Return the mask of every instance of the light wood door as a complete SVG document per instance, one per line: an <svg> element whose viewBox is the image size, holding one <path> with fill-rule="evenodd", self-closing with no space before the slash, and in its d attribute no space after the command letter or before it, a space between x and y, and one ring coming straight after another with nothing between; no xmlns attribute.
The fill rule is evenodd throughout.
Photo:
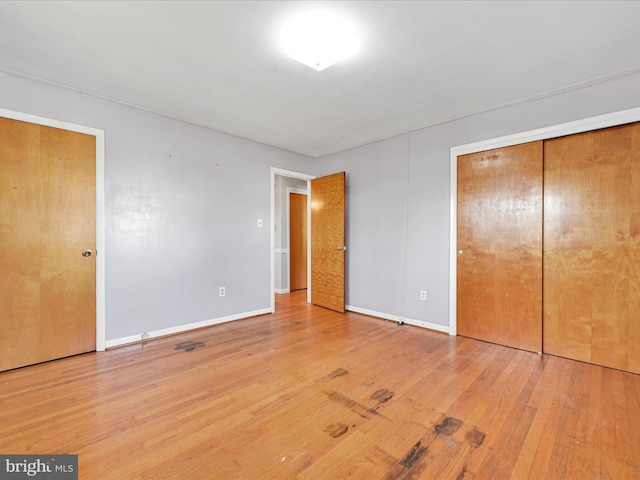
<svg viewBox="0 0 640 480"><path fill-rule="evenodd" d="M82 254L85 249L95 250L95 137L83 134L7 119L0 119L0 371L80 353L95 350L95 254L85 258Z"/></svg>
<svg viewBox="0 0 640 480"><path fill-rule="evenodd" d="M290 290L293 291L307 288L307 195L294 193L290 193L289 209L290 213L289 230L290 278Z"/></svg>
<svg viewBox="0 0 640 480"><path fill-rule="evenodd" d="M588 362L640 373L640 123L548 140L544 148L545 161L544 306L544 352Z"/></svg>
<svg viewBox="0 0 640 480"><path fill-rule="evenodd" d="M543 177L542 142L533 142L458 157L457 316L457 334L526 350L538 352L542 350L542 184Z"/></svg>
<svg viewBox="0 0 640 480"><path fill-rule="evenodd" d="M311 180L311 257L312 283L311 300L313 304L341 312L345 312L345 215L346 211L345 196L345 171L335 174Z"/></svg>

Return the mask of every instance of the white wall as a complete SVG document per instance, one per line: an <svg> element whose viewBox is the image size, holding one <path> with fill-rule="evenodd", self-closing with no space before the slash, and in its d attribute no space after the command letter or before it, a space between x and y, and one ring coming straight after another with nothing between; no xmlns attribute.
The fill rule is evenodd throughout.
<svg viewBox="0 0 640 480"><path fill-rule="evenodd" d="M0 107L7 109L101 129L106 132L106 340L111 341L135 335L271 308L270 226L271 166L311 174L315 171L310 158L73 91L0 73ZM226 298L218 297L218 286L226 286ZM256 228L256 218L263 218L264 228Z"/></svg>
<svg viewBox="0 0 640 480"><path fill-rule="evenodd" d="M391 317L397 316L427 326L448 328L449 274L449 156L451 147L549 126L640 106L640 73L605 83L502 108L412 132L398 137L320 158L317 162L317 175L321 176L343 170L347 171L348 247L347 305L376 312ZM419 301L419 290L428 290L428 302Z"/></svg>

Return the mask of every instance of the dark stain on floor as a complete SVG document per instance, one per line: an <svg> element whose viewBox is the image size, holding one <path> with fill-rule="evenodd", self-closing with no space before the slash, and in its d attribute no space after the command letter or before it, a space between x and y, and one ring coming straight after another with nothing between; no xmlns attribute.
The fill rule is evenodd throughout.
<svg viewBox="0 0 640 480"><path fill-rule="evenodd" d="M328 378L334 378L346 375L350 372L348 370L341 368L339 368L335 370L328 375Z"/></svg>
<svg viewBox="0 0 640 480"><path fill-rule="evenodd" d="M330 400L351 409L351 411L363 418L369 419L368 414L379 416L388 419L386 417L375 410L367 407L357 402L349 397L338 392L332 392L327 394Z"/></svg>
<svg viewBox="0 0 640 480"><path fill-rule="evenodd" d="M411 448L398 463L407 469L411 469L422 456L428 451L428 447L422 447L421 445L422 441L420 440L415 444Z"/></svg>
<svg viewBox="0 0 640 480"><path fill-rule="evenodd" d="M479 431L474 425L472 431L466 433L466 438L469 442L471 447L478 448L483 442L485 438L485 433Z"/></svg>
<svg viewBox="0 0 640 480"><path fill-rule="evenodd" d="M346 407L351 408L357 405L357 402L350 398L338 392L332 392L328 395L329 399Z"/></svg>
<svg viewBox="0 0 640 480"><path fill-rule="evenodd" d="M451 436L459 429L463 422L461 420L451 417L446 417L442 423L435 426L434 428L436 435L442 435Z"/></svg>
<svg viewBox="0 0 640 480"><path fill-rule="evenodd" d="M467 467L465 464L462 469L460 473L456 478L456 480L464 480L465 475L467 471Z"/></svg>
<svg viewBox="0 0 640 480"><path fill-rule="evenodd" d="M189 341L185 341L177 344L174 350L183 350L187 352L191 352L197 348L205 346L204 342Z"/></svg>
<svg viewBox="0 0 640 480"><path fill-rule="evenodd" d="M328 433L333 438L337 438L341 436L347 432L349 428L347 425L340 423L336 423L330 425L326 427L324 431Z"/></svg>
<svg viewBox="0 0 640 480"><path fill-rule="evenodd" d="M457 448L460 444L450 437L462 427L463 421L454 417L442 417L441 423L434 425L433 429L427 427L427 432L407 452L402 458L392 465L383 478L387 480L405 480L421 478L421 475L429 468L429 458L436 459L432 454L430 458L428 454L434 442L443 442L451 448ZM475 450L481 445L486 435L474 426L472 431L467 432L465 438ZM463 480L470 476L475 478L474 474L469 474L466 463L456 476L454 480ZM466 450L467 456L472 451ZM444 452L445 456L451 453ZM440 478L431 476L430 478Z"/></svg>
<svg viewBox="0 0 640 480"><path fill-rule="evenodd" d="M376 400L377 401L381 404L386 402L392 398L394 394L394 392L384 389L380 389L373 393L371 397L372 400Z"/></svg>

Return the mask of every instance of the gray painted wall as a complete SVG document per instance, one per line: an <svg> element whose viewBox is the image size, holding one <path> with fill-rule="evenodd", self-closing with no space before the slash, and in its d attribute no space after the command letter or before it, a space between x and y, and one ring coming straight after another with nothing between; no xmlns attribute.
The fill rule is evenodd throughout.
<svg viewBox="0 0 640 480"><path fill-rule="evenodd" d="M106 130L106 336L107 340L270 307L270 166L321 176L343 170L347 171L347 303L352 306L444 326L448 325L449 245L449 148L455 146L640 106L640 74L541 99L490 111L321 158L316 160L65 89L0 73L0 107ZM218 286L227 286L227 296L222 299L217 296ZM427 303L419 301L420 289L430 292ZM263 218L264 229L256 229L256 218Z"/></svg>
<svg viewBox="0 0 640 480"><path fill-rule="evenodd" d="M549 126L640 106L640 73L589 87L494 110L424 129L383 141L317 159L317 176L343 171L347 172L348 245L347 262L347 303L352 306L448 327L449 265L450 236L449 231L449 168L451 147ZM419 290L428 290L428 299L426 303L419 300Z"/></svg>
<svg viewBox="0 0 640 480"><path fill-rule="evenodd" d="M321 159L318 164L318 177L343 170L347 171L346 180L347 214L346 229L346 274L347 280L346 301L349 305L389 314L398 314L401 310L398 300L403 298L404 280L403 268L405 225L407 195L408 135L404 135L383 142L379 142Z"/></svg>
<svg viewBox="0 0 640 480"><path fill-rule="evenodd" d="M151 331L268 308L271 304L270 225L271 166L311 174L315 166L310 158L164 117L77 92L0 73L0 107L26 113L106 130L106 339L110 340ZM218 297L218 286L226 286L226 298ZM263 218L264 228L256 228L256 218Z"/></svg>

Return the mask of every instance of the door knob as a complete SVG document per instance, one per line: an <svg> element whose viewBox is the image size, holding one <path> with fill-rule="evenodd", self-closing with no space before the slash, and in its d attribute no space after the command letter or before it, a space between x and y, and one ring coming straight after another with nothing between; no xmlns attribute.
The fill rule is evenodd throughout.
<svg viewBox="0 0 640 480"><path fill-rule="evenodd" d="M82 252L82 256L86 257L90 257L92 254L93 253L92 250L88 249Z"/></svg>
<svg viewBox="0 0 640 480"><path fill-rule="evenodd" d="M347 247L345 246L338 246L338 250L340 251L341 250L346 251L347 249Z"/></svg>

